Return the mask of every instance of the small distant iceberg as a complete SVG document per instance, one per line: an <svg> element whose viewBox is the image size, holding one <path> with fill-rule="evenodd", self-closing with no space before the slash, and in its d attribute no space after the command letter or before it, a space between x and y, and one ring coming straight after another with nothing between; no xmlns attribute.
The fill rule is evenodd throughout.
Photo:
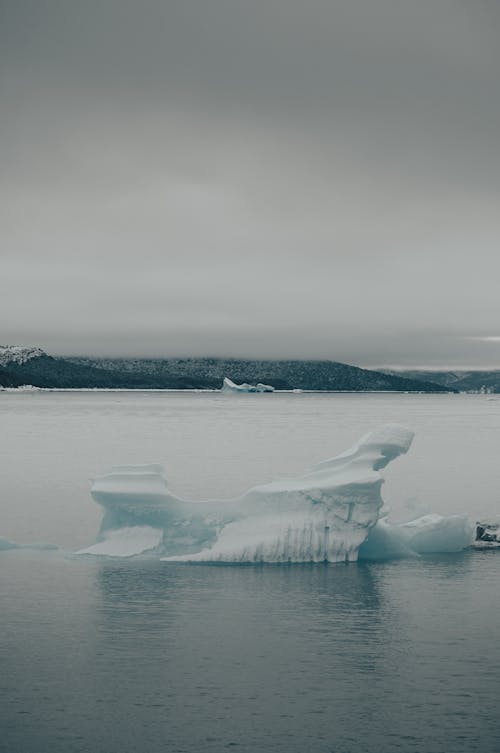
<svg viewBox="0 0 500 753"><path fill-rule="evenodd" d="M58 546L53 544L40 542L41 543L24 544L15 542L0 536L0 551L4 551L16 549L23 549L46 550L54 550L58 549Z"/></svg>
<svg viewBox="0 0 500 753"><path fill-rule="evenodd" d="M247 383L237 384L225 376L223 380L222 392L233 393L265 393L274 392L275 388L270 385L259 383L256 385L251 385Z"/></svg>

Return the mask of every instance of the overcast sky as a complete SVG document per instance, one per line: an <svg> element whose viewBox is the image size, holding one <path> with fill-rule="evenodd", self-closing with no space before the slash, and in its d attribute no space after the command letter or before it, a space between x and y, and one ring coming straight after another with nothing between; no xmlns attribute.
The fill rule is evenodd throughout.
<svg viewBox="0 0 500 753"><path fill-rule="evenodd" d="M14 0L1 0L0 342L40 345L53 354L149 355L229 355L255 357L326 358L365 365L500 367L500 288L500 4L495 0Z"/></svg>

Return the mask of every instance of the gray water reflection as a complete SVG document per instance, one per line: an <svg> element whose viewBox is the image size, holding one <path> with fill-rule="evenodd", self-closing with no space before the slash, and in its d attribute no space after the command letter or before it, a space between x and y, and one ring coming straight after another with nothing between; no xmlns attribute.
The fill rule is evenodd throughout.
<svg viewBox="0 0 500 753"><path fill-rule="evenodd" d="M444 750L452 738L455 750L496 750L494 739L479 733L483 724L496 725L493 709L497 695L487 668L484 683L473 679L474 664L480 663L485 644L484 622L475 620L452 619L465 593L472 597L474 574L468 555L386 565L273 567L141 566L132 570L109 564L98 572L102 598L100 619L107 652L133 656L138 634L141 638L140 656L142 683L136 674L126 688L147 727L157 723L175 750L219 750L227 746L248 750L334 750L339 751ZM485 702L472 713L469 701L478 684Z"/></svg>
<svg viewBox="0 0 500 753"><path fill-rule="evenodd" d="M496 590L500 571L500 558L468 554L402 562L330 566L195 566L143 561L97 563L29 552L4 553L1 572L7 584L1 606L5 628L0 679L1 750L11 753L76 752L218 753L227 749L268 752L402 753L492 753L498 749L498 684L500 668Z"/></svg>
<svg viewBox="0 0 500 753"><path fill-rule="evenodd" d="M175 750L220 749L229 746L245 749L292 750L321 745L325 751L336 738L351 703L359 703L359 680L368 673L376 673L383 639L379 590L368 566L344 567L304 566L300 567L140 566L131 569L109 564L100 569L98 579L102 596L100 615L104 649L113 666L112 676L121 671L119 656L134 657L140 639L140 669L129 661L119 685L146 727L157 724ZM337 708L332 715L332 701Z"/></svg>

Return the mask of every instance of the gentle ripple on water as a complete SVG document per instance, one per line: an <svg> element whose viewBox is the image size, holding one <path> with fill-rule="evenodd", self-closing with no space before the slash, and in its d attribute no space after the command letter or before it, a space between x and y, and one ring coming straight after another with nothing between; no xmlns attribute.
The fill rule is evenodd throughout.
<svg viewBox="0 0 500 753"><path fill-rule="evenodd" d="M496 752L499 727L497 713L500 660L496 590L500 568L500 557L466 553L397 563L325 566L195 566L148 562L95 563L65 560L55 553L13 552L3 554L3 622L8 628L3 638L1 686L2 751L27 753L99 750L115 753L134 751L215 752L230 748L293 753L305 751L437 753Z"/></svg>

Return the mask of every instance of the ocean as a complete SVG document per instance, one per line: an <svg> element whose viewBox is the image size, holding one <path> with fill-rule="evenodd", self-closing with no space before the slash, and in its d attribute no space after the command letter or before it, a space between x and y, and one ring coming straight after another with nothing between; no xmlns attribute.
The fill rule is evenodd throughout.
<svg viewBox="0 0 500 753"><path fill-rule="evenodd" d="M388 422L402 423L417 433L412 449L385 469L383 496L394 520L407 520L427 512L468 514L473 520L500 514L500 399L477 395L357 394L287 394L226 396L214 393L98 392L5 392L0 394L0 537L23 544L52 543L57 549L21 548L0 552L0 750L10 753L132 753L218 753L222 751L313 753L492 753L499 748L500 623L498 601L500 551L469 551L382 562L341 565L194 565L145 560L118 560L74 557L74 551L94 542L103 515L89 495L90 479L114 464L162 462L173 493L193 500L236 496L255 484L301 472L311 464L345 450L363 434Z"/></svg>

